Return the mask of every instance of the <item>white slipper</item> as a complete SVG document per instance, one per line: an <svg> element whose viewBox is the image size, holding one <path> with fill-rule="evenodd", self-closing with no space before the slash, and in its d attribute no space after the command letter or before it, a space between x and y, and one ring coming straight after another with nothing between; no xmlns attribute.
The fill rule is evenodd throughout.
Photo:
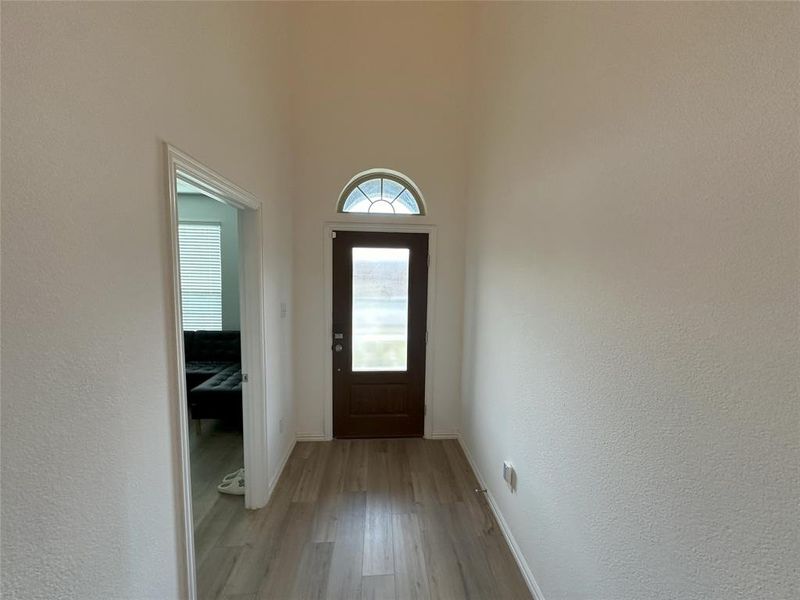
<svg viewBox="0 0 800 600"><path fill-rule="evenodd" d="M222 478L222 482L226 482L235 479L240 476L244 476L244 468L242 467L236 471L228 474L226 475Z"/></svg>
<svg viewBox="0 0 800 600"><path fill-rule="evenodd" d="M243 474L242 475L231 480L224 481L217 486L218 492L233 495L245 495L245 480Z"/></svg>

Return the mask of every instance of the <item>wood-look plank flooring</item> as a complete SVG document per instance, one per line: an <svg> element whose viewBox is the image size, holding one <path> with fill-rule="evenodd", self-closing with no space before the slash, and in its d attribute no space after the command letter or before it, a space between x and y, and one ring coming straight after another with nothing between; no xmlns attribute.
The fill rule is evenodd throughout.
<svg viewBox="0 0 800 600"><path fill-rule="evenodd" d="M225 475L237 470L243 466L243 437L241 432L215 420L202 420L202 430L198 433L195 422L191 423L189 438L192 487L192 507L196 535L201 524L209 525L206 518L210 513L214 517L213 521L219 521L218 514L226 511L232 513L237 509L244 511L243 496L222 495L216 490L217 486Z"/></svg>
<svg viewBox="0 0 800 600"><path fill-rule="evenodd" d="M339 599L343 600L480 599L531 599L523 578L483 496L474 492L477 482L456 440L393 439L389 440L343 440L297 443L267 507L258 511L243 510L241 498L220 495L210 506L202 485L204 513L196 523L196 547L199 598L203 599L246 600ZM218 440L219 451L229 455L214 464L232 460L231 450ZM204 460L210 460L214 453L207 449Z"/></svg>

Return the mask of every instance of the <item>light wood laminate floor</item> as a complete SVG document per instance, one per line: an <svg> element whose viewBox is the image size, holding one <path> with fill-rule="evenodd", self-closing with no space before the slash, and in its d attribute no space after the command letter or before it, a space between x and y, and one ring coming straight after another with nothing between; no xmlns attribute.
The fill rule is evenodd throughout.
<svg viewBox="0 0 800 600"><path fill-rule="evenodd" d="M236 510L245 511L243 497L239 496L222 495L216 490L217 486L225 475L237 470L243 466L243 437L241 431L217 420L203 420L199 433L196 421L192 421L189 435L191 464L193 521L195 526L195 536L204 534L203 522L206 528L209 523L206 518L210 513L215 515L213 521L217 521L220 509L224 506L232 512Z"/></svg>
<svg viewBox="0 0 800 600"><path fill-rule="evenodd" d="M267 507L258 511L244 511L241 498L219 495L196 523L196 551L199 594L201 599L218 598L232 600L328 598L346 600L375 599L530 599L525 583L483 496L474 492L478 484L456 440L393 439L389 440L341 440L297 444Z"/></svg>

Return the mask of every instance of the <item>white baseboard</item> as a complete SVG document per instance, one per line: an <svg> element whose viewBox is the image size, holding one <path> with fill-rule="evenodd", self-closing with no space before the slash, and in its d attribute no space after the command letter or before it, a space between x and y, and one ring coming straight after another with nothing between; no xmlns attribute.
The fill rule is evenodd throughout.
<svg viewBox="0 0 800 600"><path fill-rule="evenodd" d="M299 433L296 436L296 441L301 442L329 441L333 438L321 434ZM436 432L427 437L426 439L458 439L460 435L456 432Z"/></svg>
<svg viewBox="0 0 800 600"><path fill-rule="evenodd" d="M458 436L459 443L481 487L486 489L486 496L491 509L509 546L531 594L535 600L544 600L544 597L539 586L536 581L526 560L495 500L485 481L462 438Z"/></svg>
<svg viewBox="0 0 800 600"><path fill-rule="evenodd" d="M271 497L273 491L282 474L290 456L296 444L296 440L293 440L288 446L287 450L281 461L280 465L275 475L270 482L268 490L268 502Z"/></svg>
<svg viewBox="0 0 800 600"><path fill-rule="evenodd" d="M328 437L323 434L319 434L298 433L296 436L296 441L301 442L312 442L325 441L329 441L333 438Z"/></svg>
<svg viewBox="0 0 800 600"><path fill-rule="evenodd" d="M459 439L459 432L435 432L428 435L427 439L439 440L444 439Z"/></svg>

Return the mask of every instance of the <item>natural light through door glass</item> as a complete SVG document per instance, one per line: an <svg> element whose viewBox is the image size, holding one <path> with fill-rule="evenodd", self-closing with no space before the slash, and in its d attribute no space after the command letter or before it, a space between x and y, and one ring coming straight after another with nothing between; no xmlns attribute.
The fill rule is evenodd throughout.
<svg viewBox="0 0 800 600"><path fill-rule="evenodd" d="M407 367L408 308L409 248L352 248L352 371L405 371Z"/></svg>

